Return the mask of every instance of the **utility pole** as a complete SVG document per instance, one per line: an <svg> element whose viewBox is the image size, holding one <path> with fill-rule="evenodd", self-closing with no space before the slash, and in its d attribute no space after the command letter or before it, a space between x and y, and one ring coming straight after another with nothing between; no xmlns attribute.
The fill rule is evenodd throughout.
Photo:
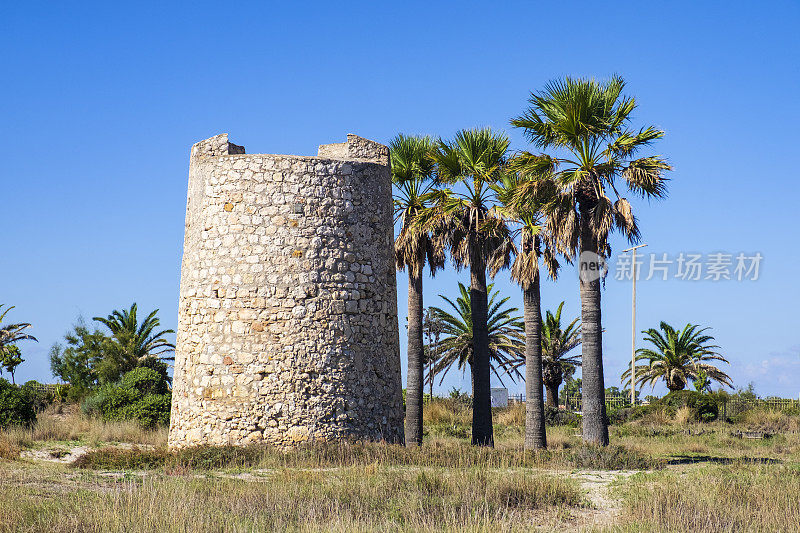
<svg viewBox="0 0 800 533"><path fill-rule="evenodd" d="M631 370L631 402L635 407L635 391L636 389L635 380L636 332L636 295L637 265L636 261L637 253L637 249L647 246L647 244L642 244L622 251L624 253L629 251L632 252L632 335Z"/></svg>
<svg viewBox="0 0 800 533"><path fill-rule="evenodd" d="M434 363L434 358L437 353L437 349L440 335L442 331L442 325L440 320L432 316L430 309L429 307L425 312L423 323L423 327L428 341L427 359L428 365L429 391L430 399L433 400L433 381L435 377L433 373Z"/></svg>

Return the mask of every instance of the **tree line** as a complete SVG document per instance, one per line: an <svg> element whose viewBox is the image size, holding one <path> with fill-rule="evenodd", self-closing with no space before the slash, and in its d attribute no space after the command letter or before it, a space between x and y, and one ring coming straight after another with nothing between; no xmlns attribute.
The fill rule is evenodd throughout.
<svg viewBox="0 0 800 533"><path fill-rule="evenodd" d="M399 135L390 143L393 182L396 186L395 211L400 230L395 243L396 267L409 273L408 370L406 404L406 443L416 445L422 444L423 334L422 272L427 267L433 275L444 266L447 256L456 268L470 270L469 298L472 335L471 370L473 393L472 444L493 446L490 387L491 351L488 327L489 301L487 278L506 268L522 289L525 341L526 424L525 448L546 448L542 361L541 264L555 281L562 260L592 267L610 254L609 235L618 230L633 244L640 240L640 231L630 203L620 191L648 198L664 198L667 190L665 172L672 169L661 155L638 155L665 134L654 126L634 128L630 121L637 101L623 94L625 80L617 76L605 81L569 77L551 82L542 90L531 94L527 108L509 123L522 131L535 150L511 153L508 135L488 128L459 130L451 140ZM602 353L601 276L581 276L579 284L581 316L583 440L600 445L609 444Z"/></svg>

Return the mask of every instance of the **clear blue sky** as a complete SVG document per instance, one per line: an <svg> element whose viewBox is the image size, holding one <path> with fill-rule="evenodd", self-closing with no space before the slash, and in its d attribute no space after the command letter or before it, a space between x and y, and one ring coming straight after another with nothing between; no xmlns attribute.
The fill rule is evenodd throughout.
<svg viewBox="0 0 800 533"><path fill-rule="evenodd" d="M0 109L3 252L0 261L0 303L17 305L7 319L32 322L40 343L21 344L25 360L17 378L51 381L47 353L81 313L88 318L137 302L145 309L159 308L165 326L176 327L189 146L197 141L225 131L249 152L315 154L317 144L342 141L348 131L385 143L398 132L451 136L457 129L485 125L509 131L515 150L527 146L520 133L509 128L508 120L523 110L529 92L560 76L624 76L639 102L636 124L656 124L668 133L657 149L675 166L666 202L635 202L645 240L652 252L761 252L761 277L757 282L642 281L639 286L639 325L695 322L712 327L738 386L753 381L759 393L797 397L800 392L800 340L792 303L800 300L795 161L800 115L800 6L797 2L619 3L609 7L587 2L425 3L185 3L4 3L0 26L3 59ZM617 385L630 351L630 284L608 277L603 298L606 385ZM576 274L566 270L558 283L546 282L542 292L546 308L566 300L566 313L575 317L579 308ZM425 287L426 304L438 303L437 293L454 294L457 280L468 277L449 270ZM496 284L521 307L519 291L501 273ZM405 275L398 275L401 324L405 323ZM468 380L454 374L442 388L468 387Z"/></svg>

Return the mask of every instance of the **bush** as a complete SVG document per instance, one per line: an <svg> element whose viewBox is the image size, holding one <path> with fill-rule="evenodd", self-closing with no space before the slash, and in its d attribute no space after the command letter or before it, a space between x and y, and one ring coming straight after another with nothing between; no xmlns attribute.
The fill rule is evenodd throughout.
<svg viewBox="0 0 800 533"><path fill-rule="evenodd" d="M143 395L154 394L158 395L165 394L168 390L168 384L166 380L166 376L151 368L145 367L138 367L124 374L121 380L121 387L128 390L137 392Z"/></svg>
<svg viewBox="0 0 800 533"><path fill-rule="evenodd" d="M13 425L29 426L35 422L36 416L34 401L30 394L30 391L24 388L13 385L4 379L0 378L0 428L6 428Z"/></svg>
<svg viewBox="0 0 800 533"><path fill-rule="evenodd" d="M169 421L171 405L171 394L147 394L142 399L131 404L122 409L121 412L123 419L134 420L138 421L143 427L151 428L160 425L168 425Z"/></svg>
<svg viewBox="0 0 800 533"><path fill-rule="evenodd" d="M683 390L671 392L663 398L659 400L658 404L669 409L673 416L682 407L687 407L691 409L695 412L698 419L703 422L710 422L716 420L719 415L719 408L716 396L708 394L704 394L694 391Z"/></svg>
<svg viewBox="0 0 800 533"><path fill-rule="evenodd" d="M642 418L654 410L654 404L631 407L624 407L608 409L607 414L608 420L610 424L619 425L630 421L637 420Z"/></svg>
<svg viewBox="0 0 800 533"><path fill-rule="evenodd" d="M555 407L549 406L545 406L545 423L549 426L561 426L578 427L581 422L581 416L568 410L561 410Z"/></svg>
<svg viewBox="0 0 800 533"><path fill-rule="evenodd" d="M55 401L55 394L50 390L42 389L37 381L33 380L29 380L22 387L33 403L34 409L38 412L43 410Z"/></svg>
<svg viewBox="0 0 800 533"><path fill-rule="evenodd" d="M631 449L613 445L604 447L589 445L582 446L569 451L566 457L570 464L577 468L583 468L613 470L639 470L662 469L667 465L665 460L648 456Z"/></svg>
<svg viewBox="0 0 800 533"><path fill-rule="evenodd" d="M165 376L156 370L145 367L139 367L124 374L119 383L104 385L84 400L82 408L86 414L99 417L108 421L134 420L144 427L150 428L155 426L168 424L171 404L171 396Z"/></svg>

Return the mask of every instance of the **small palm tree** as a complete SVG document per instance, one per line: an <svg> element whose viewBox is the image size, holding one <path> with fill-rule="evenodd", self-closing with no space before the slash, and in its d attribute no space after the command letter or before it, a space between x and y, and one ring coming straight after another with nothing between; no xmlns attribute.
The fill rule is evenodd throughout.
<svg viewBox="0 0 800 533"><path fill-rule="evenodd" d="M0 314L0 348L7 345L15 344L20 341L25 340L29 340L38 341L34 336L23 332L27 329L31 327L31 323L24 323L4 324L2 323L5 317L15 306L11 306L1 313ZM5 304L0 304L0 311L1 311Z"/></svg>
<svg viewBox="0 0 800 533"><path fill-rule="evenodd" d="M24 323L4 324L2 323L7 314L15 307L11 306L0 313L0 366L11 374L12 383L15 383L14 376L16 367L23 362L19 348L15 344L21 341L26 340L38 341L35 337L23 332L27 329L31 327L31 323ZM5 305L0 304L0 312Z"/></svg>
<svg viewBox="0 0 800 533"><path fill-rule="evenodd" d="M568 376L573 373L576 366L580 366L581 362L580 355L568 355L572 350L581 344L579 319L577 317L564 328L561 323L561 318L564 302L562 301L554 313L548 310L542 329L543 380L547 393L547 406L558 407L558 390L566 374Z"/></svg>
<svg viewBox="0 0 800 533"><path fill-rule="evenodd" d="M663 321L659 325L661 332L653 328L643 331L646 341L651 343L655 349L643 348L637 350L636 361L647 361L647 365L637 365L636 370L636 385L649 384L653 387L657 381L663 380L670 391L684 390L689 380L698 381L713 380L732 388L731 378L724 372L707 361L729 362L716 351L720 346L709 344L714 341L714 337L704 334L709 328L700 329L698 325L688 324L680 332ZM630 386L630 368L621 375L623 380Z"/></svg>
<svg viewBox="0 0 800 533"><path fill-rule="evenodd" d="M431 205L432 178L435 168L431 155L435 144L430 138L398 135L390 144L392 179L397 191L394 200L395 222L399 222L400 230L394 246L397 268L402 271L407 269L409 278L408 299L408 358L405 429L405 436L407 445L422 445L423 385L424 362L423 321L423 271L427 263L432 274L444 265L444 251L439 241L433 238L429 231L414 224L416 217Z"/></svg>
<svg viewBox="0 0 800 533"><path fill-rule="evenodd" d="M496 204L495 192L488 186L498 181L503 171L510 139L504 134L487 129L461 130L451 142L439 141L432 156L437 166L437 179L441 184L458 185L458 189L443 188L434 193L435 204L418 217L420 225L441 235L457 268L469 267L470 273L470 298L472 326L473 362L471 366L473 390L473 410L472 441L474 445L493 446L491 399L490 341L488 331L488 297L486 275L489 260L508 237L504 221L493 209Z"/></svg>
<svg viewBox="0 0 800 533"><path fill-rule="evenodd" d="M459 283L460 296L454 301L441 295L440 296L453 309L453 313L438 307L430 307L432 316L441 322L443 339L439 342L433 355L435 362L433 374L440 376L440 384L449 370L455 365L460 370L464 370L467 365L474 365L473 323L470 291L464 284ZM515 315L518 309L505 306L509 299L508 297L497 300L499 292L493 290L493 284L488 286L490 293L488 320L488 331L491 372L502 382L502 375L508 375L513 380L522 376L518 369L524 357L524 323L520 317Z"/></svg>
<svg viewBox="0 0 800 533"><path fill-rule="evenodd" d="M113 340L112 347L113 353L108 354L106 376L121 374L136 367L140 361L149 357L154 357L164 360L174 360L174 356L166 355L174 352L175 346L164 338L165 335L175 333L170 329L159 331L160 321L157 317L158 309L154 310L139 324L137 314L137 306L135 302L129 310L116 310L106 317L93 317L93 319L105 325L110 330Z"/></svg>
<svg viewBox="0 0 800 533"><path fill-rule="evenodd" d="M614 229L620 230L631 242L637 242L640 234L630 203L618 191L624 186L635 194L645 197L663 198L666 193L666 180L662 174L671 168L661 156L634 157L638 150L661 138L665 132L651 126L637 130L630 128L631 114L636 106L635 99L621 95L625 85L621 76L604 82L568 78L549 83L542 92L531 94L529 107L521 116L511 121L512 125L523 129L529 140L539 148L552 150L552 154L540 155L525 152L517 155L515 168L534 177L546 175L556 187L548 211L548 229L559 243L559 249L574 257L580 255L581 266L596 267L596 263L610 254L608 235ZM595 276L580 276L582 319L583 439L603 446L608 444L608 428L605 403L602 351L601 298L600 279Z"/></svg>

